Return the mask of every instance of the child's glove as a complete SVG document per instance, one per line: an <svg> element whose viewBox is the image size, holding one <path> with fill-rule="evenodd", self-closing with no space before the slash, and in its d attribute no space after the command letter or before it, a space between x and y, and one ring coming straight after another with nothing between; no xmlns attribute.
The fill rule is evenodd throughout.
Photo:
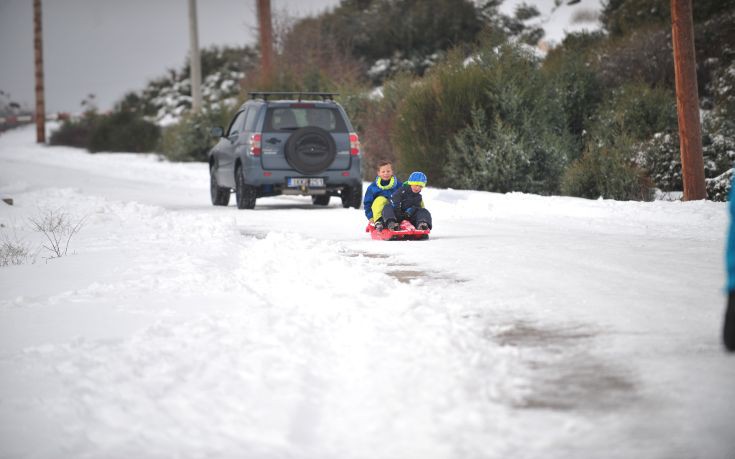
<svg viewBox="0 0 735 459"><path fill-rule="evenodd" d="M407 209L406 208L405 213L409 218L412 217L415 212L415 208L411 207Z"/></svg>

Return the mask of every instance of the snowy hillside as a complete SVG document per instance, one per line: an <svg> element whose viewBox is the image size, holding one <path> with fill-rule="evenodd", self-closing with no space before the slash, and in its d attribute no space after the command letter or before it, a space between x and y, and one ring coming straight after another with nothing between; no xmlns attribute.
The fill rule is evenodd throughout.
<svg viewBox="0 0 735 459"><path fill-rule="evenodd" d="M719 337L724 302L722 257L727 204L707 202L621 202L433 189L424 192L436 226L429 241L379 243L364 234L364 213L334 203L327 208L313 207L307 197L262 198L251 212L210 206L207 168L202 164L170 164L151 156L86 153L77 149L35 146L33 127L0 134L0 197L13 198L14 206L0 204L0 242L28 249L15 263L0 267L0 457L68 458L83 457L423 458L732 458L735 446L732 430L735 408L735 360L722 352ZM49 211L82 228L71 238L67 256L50 259L43 234L31 230L31 220L42 221Z"/></svg>
<svg viewBox="0 0 735 459"><path fill-rule="evenodd" d="M540 14L523 22L528 27L538 27L544 30L544 36L541 40L548 46L557 46L568 33L586 31L595 31L600 29L599 15L603 7L603 0L538 0L530 2L523 0L504 0L501 4L499 10L502 14L513 17L518 7L524 5L534 6Z"/></svg>

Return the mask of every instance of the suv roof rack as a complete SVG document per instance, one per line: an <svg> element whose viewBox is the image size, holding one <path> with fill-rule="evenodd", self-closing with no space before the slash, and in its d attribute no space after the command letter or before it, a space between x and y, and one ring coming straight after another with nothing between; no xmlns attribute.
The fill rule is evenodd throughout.
<svg viewBox="0 0 735 459"><path fill-rule="evenodd" d="M254 99L260 97L267 101L269 96L297 96L299 102L306 96L317 97L321 97L323 101L329 100L334 101L334 96L340 95L338 93L322 92L303 92L299 91L287 92L260 92L257 91L248 93Z"/></svg>

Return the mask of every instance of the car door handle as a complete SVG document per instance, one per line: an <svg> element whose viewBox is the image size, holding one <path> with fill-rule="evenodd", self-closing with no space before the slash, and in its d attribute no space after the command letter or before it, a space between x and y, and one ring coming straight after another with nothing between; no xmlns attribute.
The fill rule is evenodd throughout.
<svg viewBox="0 0 735 459"><path fill-rule="evenodd" d="M282 142L281 141L281 140L277 138L269 138L267 141L267 143L274 145Z"/></svg>

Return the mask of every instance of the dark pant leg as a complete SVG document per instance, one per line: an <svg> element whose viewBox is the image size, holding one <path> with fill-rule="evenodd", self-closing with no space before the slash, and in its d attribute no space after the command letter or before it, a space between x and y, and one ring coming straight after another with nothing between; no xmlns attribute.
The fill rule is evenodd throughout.
<svg viewBox="0 0 735 459"><path fill-rule="evenodd" d="M432 220L430 212L424 208L419 208L414 214L412 218L411 217L411 222L414 226L418 226L419 223L424 222L428 224L429 228L432 228Z"/></svg>
<svg viewBox="0 0 735 459"><path fill-rule="evenodd" d="M726 349L732 352L735 352L735 291L729 292L727 306L724 323L723 332L723 339Z"/></svg>
<svg viewBox="0 0 735 459"><path fill-rule="evenodd" d="M386 204L384 208L382 210L382 217L383 221L387 223L387 222L391 220L393 221L397 221L396 217L395 210L390 204Z"/></svg>

